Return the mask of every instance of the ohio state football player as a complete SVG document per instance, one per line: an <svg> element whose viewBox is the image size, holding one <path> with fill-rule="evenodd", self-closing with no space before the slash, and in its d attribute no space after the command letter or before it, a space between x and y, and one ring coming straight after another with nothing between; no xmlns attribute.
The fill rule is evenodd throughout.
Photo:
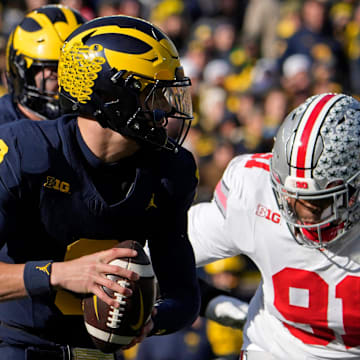
<svg viewBox="0 0 360 360"><path fill-rule="evenodd" d="M325 359L360 359L360 230L359 224L360 154L360 103L349 95L328 93L311 97L289 114L278 131L272 153L236 156L228 166L215 191L213 201L193 206L189 214L189 234L199 266L215 260L243 253L250 257L257 265L262 275L262 281L250 304L247 321L245 325L242 359L282 359L286 360Z"/></svg>

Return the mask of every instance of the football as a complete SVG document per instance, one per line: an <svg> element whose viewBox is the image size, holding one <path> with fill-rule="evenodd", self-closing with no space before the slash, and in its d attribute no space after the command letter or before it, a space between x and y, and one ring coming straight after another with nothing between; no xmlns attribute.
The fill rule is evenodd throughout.
<svg viewBox="0 0 360 360"><path fill-rule="evenodd" d="M129 297L116 293L105 287L102 289L110 296L116 298L120 305L117 309L106 304L95 295L87 297L83 300L83 307L84 319L86 328L96 347L105 353L112 353L129 344L133 339L139 335L143 326L149 320L155 301L155 277L151 263L143 248L140 243L132 240L126 240L116 245L117 247L131 248L137 250L137 256L132 258L123 258L113 260L110 264L117 265L131 270L139 274L140 279L136 281L132 281L118 276L109 274L107 277L117 282L122 286L131 288L133 294Z"/></svg>

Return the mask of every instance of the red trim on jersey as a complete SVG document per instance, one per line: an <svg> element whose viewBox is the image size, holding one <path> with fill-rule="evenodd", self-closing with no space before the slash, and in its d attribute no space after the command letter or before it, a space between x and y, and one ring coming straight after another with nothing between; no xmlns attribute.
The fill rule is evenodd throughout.
<svg viewBox="0 0 360 360"><path fill-rule="evenodd" d="M305 162L307 149L308 149L311 132L319 114L329 100L335 96L334 94L328 94L321 99L316 105L312 111L306 123L301 136L301 145L298 150L296 168L297 166L296 175L298 177L305 177L305 170L303 170L305 167Z"/></svg>
<svg viewBox="0 0 360 360"><path fill-rule="evenodd" d="M227 198L222 189L222 181L219 181L215 189L215 192L220 202L223 207L224 210L226 210L227 204Z"/></svg>

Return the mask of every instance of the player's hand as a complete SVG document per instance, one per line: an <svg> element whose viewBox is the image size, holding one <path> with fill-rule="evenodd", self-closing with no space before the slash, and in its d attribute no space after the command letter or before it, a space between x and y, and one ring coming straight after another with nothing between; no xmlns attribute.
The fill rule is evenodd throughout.
<svg viewBox="0 0 360 360"><path fill-rule="evenodd" d="M141 331L140 335L132 340L131 343L121 349L125 350L128 349L143 341L153 329L154 325L152 318L156 315L157 311L155 307L154 307L150 318L144 326Z"/></svg>
<svg viewBox="0 0 360 360"><path fill-rule="evenodd" d="M212 299L208 304L205 311L205 317L218 323L222 325L240 329L242 328L246 320L249 304L240 300L234 297L221 295Z"/></svg>
<svg viewBox="0 0 360 360"><path fill-rule="evenodd" d="M119 304L116 300L107 295L102 288L103 286L126 296L131 296L132 292L131 289L126 288L111 280L106 277L107 274L113 274L133 280L139 280L139 275L134 272L116 265L111 265L108 263L117 258L130 257L134 257L138 254L135 250L124 248L113 248L98 252L72 260L63 262L53 262L50 280L53 287L66 289L78 293L93 293L100 299L109 305L117 308Z"/></svg>

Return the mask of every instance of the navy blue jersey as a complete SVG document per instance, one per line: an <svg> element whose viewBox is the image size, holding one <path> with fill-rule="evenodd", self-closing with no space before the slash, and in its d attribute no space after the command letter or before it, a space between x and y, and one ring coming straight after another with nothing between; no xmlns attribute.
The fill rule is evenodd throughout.
<svg viewBox="0 0 360 360"><path fill-rule="evenodd" d="M1 247L0 260L9 263L25 263L31 261L46 260L61 261L113 246L115 241L131 239L144 243L148 239L153 265L163 298L159 306L155 324L156 329L171 332L191 323L195 319L199 306L199 295L192 249L187 237L187 211L192 203L197 183L195 162L190 152L181 148L177 154L166 151L141 151L125 160L110 164L104 164L91 153L82 140L75 117L65 116L57 120L36 122L24 120L2 126L0 133L0 243ZM47 344L51 342L66 343L74 346L91 347L83 322L79 295L64 291L52 292L45 296L34 296L0 303L0 320L21 330L0 326L0 338L11 344L22 343Z"/></svg>
<svg viewBox="0 0 360 360"><path fill-rule="evenodd" d="M13 102L12 97L10 94L6 94L1 97L0 98L0 125L11 122L19 120L25 118L25 115L21 113L21 112L17 107L16 103Z"/></svg>

